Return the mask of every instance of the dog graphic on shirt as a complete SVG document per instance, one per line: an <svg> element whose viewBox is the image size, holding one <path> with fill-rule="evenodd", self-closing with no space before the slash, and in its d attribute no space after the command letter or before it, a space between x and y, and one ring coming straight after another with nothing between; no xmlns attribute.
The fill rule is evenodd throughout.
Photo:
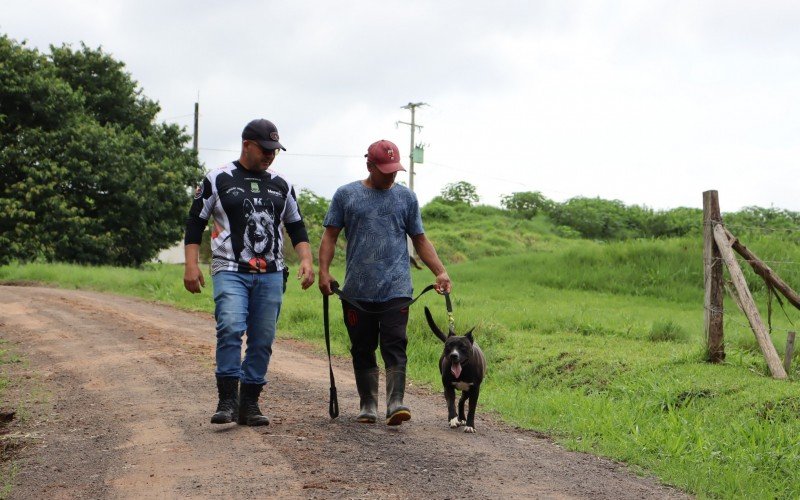
<svg viewBox="0 0 800 500"><path fill-rule="evenodd" d="M243 203L243 208L246 224L243 239L243 249L241 255L242 259L248 262L253 270L266 271L267 264L266 255L273 245L274 239L273 229L274 225L274 217L266 207L256 207L249 199L245 199Z"/></svg>

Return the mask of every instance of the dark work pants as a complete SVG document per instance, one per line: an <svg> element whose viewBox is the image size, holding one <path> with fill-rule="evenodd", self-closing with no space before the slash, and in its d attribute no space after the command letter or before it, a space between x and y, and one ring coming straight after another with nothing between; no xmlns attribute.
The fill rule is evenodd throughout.
<svg viewBox="0 0 800 500"><path fill-rule="evenodd" d="M342 301L344 320L351 342L351 353L355 370L369 369L377 366L375 351L380 344L381 354L386 368L405 367L407 360L406 354L407 340L408 307L393 312L383 313L366 313L354 308L346 302ZM380 311L407 302L410 298L396 298L386 302L358 302L360 306L369 311Z"/></svg>

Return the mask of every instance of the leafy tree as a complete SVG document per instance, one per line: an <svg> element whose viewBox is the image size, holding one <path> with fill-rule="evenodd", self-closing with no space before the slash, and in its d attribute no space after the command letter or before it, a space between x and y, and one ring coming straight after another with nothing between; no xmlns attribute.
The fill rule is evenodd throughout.
<svg viewBox="0 0 800 500"><path fill-rule="evenodd" d="M433 220L444 221L451 221L455 216L456 209L449 203L445 201L439 195L422 207L421 212L423 221Z"/></svg>
<svg viewBox="0 0 800 500"><path fill-rule="evenodd" d="M331 200L317 194L306 188L302 188L298 194L298 202L308 234L311 246L314 251L318 248L325 229L323 225L324 219L330 205ZM346 238L340 237L337 241L334 262L340 264L344 262L346 243ZM287 236L284 240L284 256L287 261L292 264L296 264L298 260L296 253L291 247L291 241Z"/></svg>
<svg viewBox="0 0 800 500"><path fill-rule="evenodd" d="M660 237L670 237L681 236L692 233L699 233L702 229L702 224L703 216L702 209L683 207L678 207L671 210L654 212L648 224L647 231L649 236Z"/></svg>
<svg viewBox="0 0 800 500"><path fill-rule="evenodd" d="M753 206L743 207L739 212L728 213L724 214L723 218L727 224L739 226L743 229L772 230L797 230L800 225L800 213L772 207L768 208Z"/></svg>
<svg viewBox="0 0 800 500"><path fill-rule="evenodd" d="M55 66L58 77L68 83L72 89L80 92L84 98L84 110L101 125L112 124L131 126L140 133L147 134L154 118L160 109L158 104L143 95L142 91L124 70L124 63L115 60L100 50L93 50L81 43L81 50L72 50L68 45L59 48L51 47L51 59Z"/></svg>
<svg viewBox="0 0 800 500"><path fill-rule="evenodd" d="M190 199L189 191L202 174L196 155L185 147L188 137L178 126L154 123L158 105L142 96L137 84L124 69L124 65L98 49L50 48L51 55L42 54L0 34L0 218L0 261L41 259L95 264L136 265L149 261L180 238Z"/></svg>
<svg viewBox="0 0 800 500"><path fill-rule="evenodd" d="M539 212L548 213L555 207L554 202L546 197L539 191L531 192L517 192L502 197L501 201L501 205L516 216L529 219L535 217Z"/></svg>
<svg viewBox="0 0 800 500"><path fill-rule="evenodd" d="M452 203L462 203L470 206L479 203L479 197L475 186L465 181L459 181L459 182L447 184L441 191L441 197L444 201Z"/></svg>
<svg viewBox="0 0 800 500"><path fill-rule="evenodd" d="M580 233L584 238L605 239L620 239L634 235L633 225L627 213L625 205L619 200L606 200L599 198L574 197L555 207L550 215L556 224L571 227Z"/></svg>
<svg viewBox="0 0 800 500"><path fill-rule="evenodd" d="M303 188L298 195L298 202L302 216L310 238L312 239L312 243L318 243L324 230L323 223L326 214L330 204L330 200L316 194L307 188Z"/></svg>

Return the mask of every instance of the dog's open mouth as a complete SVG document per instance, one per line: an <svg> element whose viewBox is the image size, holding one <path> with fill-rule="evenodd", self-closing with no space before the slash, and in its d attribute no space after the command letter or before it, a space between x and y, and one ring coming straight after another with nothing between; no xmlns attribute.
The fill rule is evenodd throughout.
<svg viewBox="0 0 800 500"><path fill-rule="evenodd" d="M455 362L451 364L451 372L456 378L460 377L460 375L462 371L462 367L460 363L456 362Z"/></svg>

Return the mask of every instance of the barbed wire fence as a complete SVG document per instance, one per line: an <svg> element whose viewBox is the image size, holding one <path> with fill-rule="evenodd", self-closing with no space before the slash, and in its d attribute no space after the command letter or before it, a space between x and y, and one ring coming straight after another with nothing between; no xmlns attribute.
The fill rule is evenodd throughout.
<svg viewBox="0 0 800 500"><path fill-rule="evenodd" d="M726 323L752 330L773 377L777 379L786 379L790 370L795 334L794 329L777 329L773 327L772 316L773 308L772 303L773 297L779 304L791 326L795 326L786 310L781 295L793 306L800 309L800 297L769 265L775 265L782 269L795 268L800 262L789 260L778 260L766 261L759 258L745 246L740 241L723 222L720 211L717 191L705 191L703 195L704 277L705 290L704 307L705 328L709 362L722 362L725 358L724 330ZM740 263L747 262L755 274L762 278L766 287L767 313L768 323L764 324ZM766 228L733 223L729 228L738 228L739 234L765 233L780 230L800 233L800 228ZM782 363L772 340L772 335L775 331L785 333L787 338L785 356ZM725 315L724 300L726 292L735 302L741 315L747 319L747 325L731 312ZM727 282L724 278L723 265L727 268L731 279Z"/></svg>

